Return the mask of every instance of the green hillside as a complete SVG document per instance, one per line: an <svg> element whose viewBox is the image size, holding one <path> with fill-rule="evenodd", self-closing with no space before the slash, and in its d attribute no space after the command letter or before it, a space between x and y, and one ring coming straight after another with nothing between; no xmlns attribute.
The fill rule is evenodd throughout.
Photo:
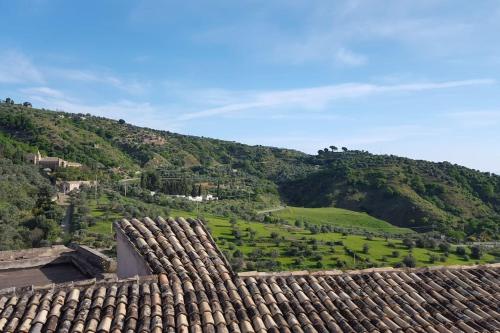
<svg viewBox="0 0 500 333"><path fill-rule="evenodd" d="M396 233L401 234L407 232L411 232L411 230L397 227L389 223L371 216L367 214L339 208L332 207L318 208L307 208L289 206L272 214L289 221L299 221L298 224L306 222L310 224L320 225L332 225L337 227L358 229L367 230L371 230L379 232Z"/></svg>
<svg viewBox="0 0 500 333"><path fill-rule="evenodd" d="M38 168L29 165L17 164L8 159L0 158L0 251L34 246L47 245L59 237L59 222L62 217L62 209L51 201L54 191L49 180L41 175Z"/></svg>
<svg viewBox="0 0 500 333"><path fill-rule="evenodd" d="M90 115L55 112L13 105L0 104L0 157L21 162L25 153L40 150L42 155L55 156L84 164L84 169L59 171L54 178L86 178L98 176L100 182L116 187L116 179L139 177L141 189L170 194L185 194L210 193L232 201L223 211L239 215L243 204L249 207L272 207L284 202L290 205L313 208L336 207L364 213L397 226L406 227L421 231L438 230L458 238L469 236L483 240L498 239L500 220L500 177L448 163L436 163L357 151L335 151L323 150L317 155L308 155L294 150L260 146L251 146L233 142L178 134L134 126L122 120L114 120Z"/></svg>
<svg viewBox="0 0 500 333"><path fill-rule="evenodd" d="M489 173L484 173L446 162L440 163L413 160L394 156L373 155L363 151L322 153L314 158L316 163L321 166L317 171L300 178L281 184L281 193L288 202L294 205L309 207L320 207L333 206L364 212L402 227L409 227L423 231L438 230L461 238L465 235L473 235L483 239L498 238L498 228L500 224L500 177Z"/></svg>

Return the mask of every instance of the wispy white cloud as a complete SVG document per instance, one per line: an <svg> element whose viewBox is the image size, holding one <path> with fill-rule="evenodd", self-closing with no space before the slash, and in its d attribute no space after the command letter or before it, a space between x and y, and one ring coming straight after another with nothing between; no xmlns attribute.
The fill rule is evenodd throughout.
<svg viewBox="0 0 500 333"><path fill-rule="evenodd" d="M447 113L446 116L450 119L457 122L462 126L467 127L489 127L496 126L500 125L500 110L476 110L474 111L469 111L455 112Z"/></svg>
<svg viewBox="0 0 500 333"><path fill-rule="evenodd" d="M44 79L42 74L32 61L32 60L22 53L14 50L9 50L0 54L0 83L14 84L33 83L43 83Z"/></svg>
<svg viewBox="0 0 500 333"><path fill-rule="evenodd" d="M341 48L336 52L335 57L338 61L347 65L354 66L358 66L363 65L367 63L367 57L363 55L355 53L349 50L344 48Z"/></svg>
<svg viewBox="0 0 500 333"><path fill-rule="evenodd" d="M106 85L122 90L131 94L141 94L145 92L149 84L135 80L128 80L106 73L106 71L102 72L92 71L81 69L53 68L49 69L50 74L66 80L75 81L94 83L98 83Z"/></svg>
<svg viewBox="0 0 500 333"><path fill-rule="evenodd" d="M179 117L180 120L188 120L198 118L222 115L243 111L267 108L290 107L299 108L305 110L320 110L335 100L357 98L375 94L390 93L399 93L412 92L479 85L493 84L495 81L491 79L474 79L470 80L439 82L424 82L393 85L382 85L359 83L353 83L324 86L309 88L260 92L234 92L231 98L233 102L223 105L199 111L187 113ZM222 93L228 95L227 90Z"/></svg>
<svg viewBox="0 0 500 333"><path fill-rule="evenodd" d="M291 2L267 2L260 4L258 14L245 16L226 24L222 23L198 33L194 36L195 41L227 45L264 61L272 61L285 64L303 64L314 63L348 65L362 65L369 61L373 64L372 57L378 57L372 52L358 54L360 45L377 43L381 49L398 51L409 50L413 55L429 57L461 58L464 54L474 54L478 57L487 58L499 50L496 33L500 28L499 11L497 1L485 1L480 5L472 6L466 1L451 2L447 1L402 1L398 0L370 1L343 0L335 1L318 1L298 0ZM297 18L292 29L286 20L280 18Z"/></svg>
<svg viewBox="0 0 500 333"><path fill-rule="evenodd" d="M20 89L20 93L24 95L26 99L36 103L38 107L44 107L48 109L67 112L97 115L113 119L118 119L122 118L136 125L172 131L181 129L180 125L166 116L167 108L161 108L148 102L138 102L127 99L123 99L100 103L93 103L83 100L59 90L43 86L45 87L37 87Z"/></svg>
<svg viewBox="0 0 500 333"><path fill-rule="evenodd" d="M53 98L61 98L65 97L63 92L49 87L43 86L40 87L24 88L19 91L24 95L29 98L36 98L37 96L41 96Z"/></svg>

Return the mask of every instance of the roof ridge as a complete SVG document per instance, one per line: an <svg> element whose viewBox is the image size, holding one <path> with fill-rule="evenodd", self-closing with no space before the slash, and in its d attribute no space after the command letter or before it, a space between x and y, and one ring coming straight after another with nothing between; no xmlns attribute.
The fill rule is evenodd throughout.
<svg viewBox="0 0 500 333"><path fill-rule="evenodd" d="M236 274L240 277L252 277L256 276L260 277L273 276L303 276L308 275L312 276L331 275L354 275L385 272L421 272L441 270L454 270L475 269L482 268L486 269L491 268L500 268L500 263L489 263L487 264L463 265L444 265L420 267L411 268L405 267L406 268L383 267L354 270L348 270L344 271L335 269L331 270L316 270L282 271L276 272L254 271L240 272Z"/></svg>

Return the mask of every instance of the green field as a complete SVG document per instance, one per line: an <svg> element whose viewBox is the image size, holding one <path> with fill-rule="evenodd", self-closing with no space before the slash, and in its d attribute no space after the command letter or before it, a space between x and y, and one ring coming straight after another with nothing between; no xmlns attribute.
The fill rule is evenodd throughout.
<svg viewBox="0 0 500 333"><path fill-rule="evenodd" d="M328 224L344 228L363 229L368 231L387 232L385 233L396 234L411 233L412 230L405 228L399 228L385 221L373 217L367 214L334 207L318 208L308 208L288 206L284 209L275 212L271 214L291 222L298 220L303 222L306 221L311 224L321 225Z"/></svg>
<svg viewBox="0 0 500 333"><path fill-rule="evenodd" d="M330 269L339 268L345 269L364 268L370 266L393 266L400 262L410 252L399 239L374 238L368 241L365 236L357 235L343 235L339 233L324 233L312 234L309 230L291 225L273 224L238 219L233 228L229 218L216 216L204 213L203 217L218 246L223 250L230 259L237 250L241 251L245 262L251 262L249 268L262 271L269 270ZM302 214L306 213L311 223L326 223L332 214L337 218L344 216L360 226L371 226L373 222L382 227L386 226L386 222L374 219L366 215L333 208L323 209L311 209L289 208L281 213L290 216L295 212ZM477 262L486 263L496 259L491 255L486 253L479 261L470 259L466 260L454 253L454 246L447 257L437 249L432 250L420 248L415 248L411 251L417 262L417 266L438 265L472 264ZM94 203L90 204L90 214L96 218L97 222L86 230L92 235L89 239L101 236L109 238L112 234L112 222L117 220L123 216L111 208L112 204L107 198L103 197L99 201L99 206ZM197 217L196 212L170 209L170 217ZM135 199L121 197L121 201L131 204L137 204ZM446 261L429 262L431 254ZM240 231L240 241L238 242L233 233L234 227ZM352 255L347 255L344 247L354 251L356 258L356 262ZM299 248L305 251L300 253L290 253L292 248ZM369 245L368 253L363 252L364 243ZM155 209L155 205L141 203ZM393 256L394 251L398 251L398 257ZM270 237L274 234L275 238Z"/></svg>
<svg viewBox="0 0 500 333"><path fill-rule="evenodd" d="M392 266L401 261L410 251L403 245L401 240L377 238L366 240L364 236L356 235L344 236L340 233L314 234L307 230L290 226L267 224L238 220L237 225L244 235L242 246L233 246L235 239L232 233L232 228L227 218L211 216L205 216L208 226L218 245L222 250L231 251L238 249L248 258L255 249L261 249L264 255L260 259L272 259L281 263L280 269L317 269L317 260L313 260L314 256L321 255L322 269L337 268L337 260L345 261L348 265L343 268L359 268L364 267L360 260L368 259L378 265ZM287 255L287 249L294 245L312 243L312 240L317 240L316 247L312 256L303 258L301 266L293 265L297 256ZM431 265L430 255L444 256L439 250L433 250L414 248L412 252L417 261L417 266ZM434 265L440 265L473 264L475 260L466 260L454 254L454 247L444 262L435 261ZM327 246L326 242L338 242L342 241L343 245L355 251L357 258L356 266L352 256L345 255L342 245ZM194 213L179 211L172 211L173 216L195 217ZM277 233L285 239L277 245L270 236L273 231ZM484 255L479 262L484 263L494 260L492 255ZM249 239L248 227L256 232L254 241ZM279 254L278 258L270 258L272 250L278 250ZM365 243L370 247L368 254L364 254L362 250ZM400 255L396 259L391 256L393 251L398 251ZM392 243L395 247L387 246ZM331 253L333 248L335 252Z"/></svg>

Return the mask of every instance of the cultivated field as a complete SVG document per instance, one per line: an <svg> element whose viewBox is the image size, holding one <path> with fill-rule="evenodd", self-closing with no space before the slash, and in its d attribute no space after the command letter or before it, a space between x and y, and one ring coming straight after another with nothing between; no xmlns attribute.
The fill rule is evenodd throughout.
<svg viewBox="0 0 500 333"><path fill-rule="evenodd" d="M345 215L352 223L368 230L375 224L383 228L387 227L387 223L370 217L365 214L355 213L336 208L316 209L290 208L281 212L291 223L290 225L274 224L234 219L231 224L231 218L202 214L218 245L230 259L241 258L246 265L240 269L271 270L328 269L339 268L343 269L364 268L371 266L394 266L401 262L403 258L411 253L416 260L416 266L485 263L495 260L491 254L484 254L480 260L469 259L471 250L467 249L468 257L457 256L453 245L450 250L448 256L437 248L432 250L414 247L411 251L403 244L401 239L367 238L362 235L348 235L334 232L313 234L310 230L294 226L293 220L307 215L308 222L322 224ZM90 203L90 214L97 222L86 229L85 241L97 241L105 239L112 242L112 222L122 217L123 213L112 210L113 203L103 196L99 201L99 206ZM168 211L170 216L196 217L198 213L172 209ZM136 198L119 198L124 204L137 205ZM145 208L155 211L163 208L148 203Z"/></svg>
<svg viewBox="0 0 500 333"><path fill-rule="evenodd" d="M285 209L271 213L274 215L294 223L295 220L310 222L310 224L323 225L332 225L344 228L361 229L371 231L384 232L393 234L412 233L410 229L397 227L385 221L373 217L367 214L334 207L320 208L308 208L287 206Z"/></svg>

